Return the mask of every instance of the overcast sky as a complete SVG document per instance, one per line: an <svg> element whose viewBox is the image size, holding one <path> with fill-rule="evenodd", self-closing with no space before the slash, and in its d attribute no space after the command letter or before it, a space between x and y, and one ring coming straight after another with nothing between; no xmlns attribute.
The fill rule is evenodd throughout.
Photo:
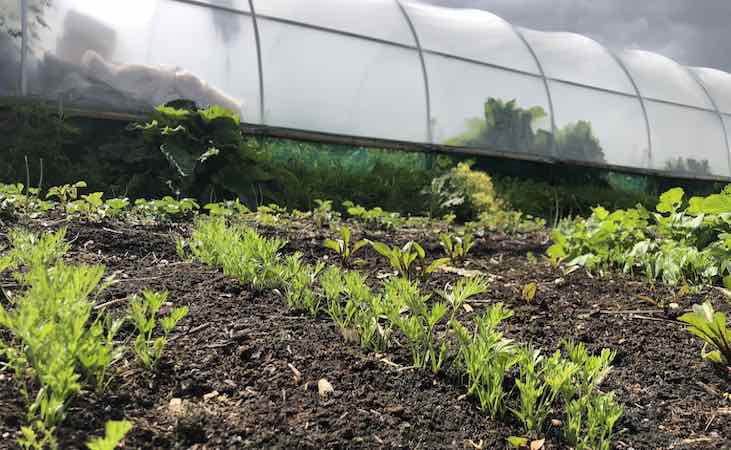
<svg viewBox="0 0 731 450"><path fill-rule="evenodd" d="M711 67L731 72L731 0L421 0L421 1L445 6L479 8L496 14L519 26L549 31L570 31L586 35L615 48L635 48L653 51L672 58L685 65Z"/></svg>

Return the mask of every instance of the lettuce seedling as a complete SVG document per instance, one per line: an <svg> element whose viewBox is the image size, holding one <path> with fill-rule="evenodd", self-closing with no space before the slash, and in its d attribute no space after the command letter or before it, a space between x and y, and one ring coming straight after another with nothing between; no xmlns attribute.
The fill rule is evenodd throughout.
<svg viewBox="0 0 731 450"><path fill-rule="evenodd" d="M130 205L129 199L125 197L126 198L114 198L106 200L104 204L106 208L106 215L112 218L120 217Z"/></svg>
<svg viewBox="0 0 731 450"><path fill-rule="evenodd" d="M705 346L709 346L713 349L711 351L702 353L702 357L716 363L731 367L731 329L726 327L726 317L723 313L714 311L712 304L708 300L701 305L695 304L692 312L684 314L677 319L683 322L689 324L688 331L700 338L705 342Z"/></svg>
<svg viewBox="0 0 731 450"><path fill-rule="evenodd" d="M241 204L238 198L232 201L227 201L216 203L209 203L204 205L204 209L208 211L211 217L230 217L239 214L245 214L251 212L245 205Z"/></svg>
<svg viewBox="0 0 731 450"><path fill-rule="evenodd" d="M128 421L108 421L105 425L105 436L102 438L97 437L86 443L86 445L89 450L115 450L117 447L132 428L132 423Z"/></svg>
<svg viewBox="0 0 731 450"><path fill-rule="evenodd" d="M346 226L342 226L340 229L340 233L341 239L334 240L328 239L323 242L323 245L327 248L333 250L339 257L343 266L348 266L351 261L351 257L359 250L368 244L368 241L364 239L357 241L351 245L351 230Z"/></svg>
<svg viewBox="0 0 731 450"><path fill-rule="evenodd" d="M162 306L168 298L168 292L156 292L145 290L142 297L136 296L131 300L129 315L137 330L138 334L135 340L134 349L136 354L145 367L150 370L154 369L160 358L167 344L169 335L174 329L179 321L188 315L188 307L175 308L165 317L158 320L158 315ZM162 333L159 337L153 338L154 333L159 328Z"/></svg>

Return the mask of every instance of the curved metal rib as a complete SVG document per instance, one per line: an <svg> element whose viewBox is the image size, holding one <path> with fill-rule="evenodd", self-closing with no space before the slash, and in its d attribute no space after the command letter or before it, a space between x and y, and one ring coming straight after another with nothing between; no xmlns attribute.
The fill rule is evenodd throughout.
<svg viewBox="0 0 731 450"><path fill-rule="evenodd" d="M24 96L27 95L27 77L26 72L29 34L28 31L28 5L27 0L20 0L19 2L21 23L21 49L18 88L20 94Z"/></svg>
<svg viewBox="0 0 731 450"><path fill-rule="evenodd" d="M430 87L427 69L422 47L420 41L417 31L407 11L400 0L395 0L395 2L402 13L411 31L415 41L421 64L423 77L425 86L426 114L426 125L428 142L434 144L431 122L432 117L431 110L431 104Z"/></svg>
<svg viewBox="0 0 731 450"><path fill-rule="evenodd" d="M644 97L642 95L638 85L632 76L628 68L617 54L609 48L599 43L613 59L614 59L628 77L636 93L639 100L645 121L648 144L648 168L652 168L653 154L653 147L650 122Z"/></svg>
<svg viewBox="0 0 731 450"><path fill-rule="evenodd" d="M513 31L518 38L522 41L534 59L543 81L546 92L550 115L551 129L552 127L551 138L551 153L554 158L558 159L558 151L556 141L556 136L557 128L555 120L555 111L551 93L546 75L539 58L536 53L523 34L516 26L506 20L502 19Z"/></svg>
<svg viewBox="0 0 731 450"><path fill-rule="evenodd" d="M262 124L266 124L265 115L265 93L263 73L263 65L260 34L258 26L258 22L254 2L253 0L248 0L250 5L252 21L254 30L255 44L256 45L258 69L260 102L260 121Z"/></svg>
<svg viewBox="0 0 731 450"><path fill-rule="evenodd" d="M729 167L729 173L731 176L731 147L729 139L728 132L723 115L717 104L702 80L696 73L686 66L683 66L685 69L704 91L715 111L721 123L722 130L724 134L724 137L727 150L727 163Z"/></svg>

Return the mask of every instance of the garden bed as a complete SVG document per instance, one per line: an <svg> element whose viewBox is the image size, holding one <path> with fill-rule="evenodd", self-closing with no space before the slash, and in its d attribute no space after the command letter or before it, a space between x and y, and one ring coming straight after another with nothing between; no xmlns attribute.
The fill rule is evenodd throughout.
<svg viewBox="0 0 731 450"><path fill-rule="evenodd" d="M57 431L61 448L82 448L89 436L102 434L106 420L123 418L134 423L123 448L506 448L506 437L521 434L520 424L513 418L492 422L465 393L463 384L447 372L434 376L427 370L412 369L408 349L397 345L384 355L364 352L355 344L346 342L330 319L313 319L289 308L277 290L256 291L212 267L178 258L174 237L190 235L190 224L143 226L105 222L98 224L69 223L67 237L73 244L66 258L74 263L101 264L119 280L96 301L114 313L126 311L126 299L144 289L167 290L174 306L188 306L191 312L179 325L154 375L142 369L131 357L119 363L111 388L101 396L86 391L72 401L67 418ZM459 319L467 321L493 303L502 302L516 313L504 323L505 336L552 353L565 337L584 342L592 353L607 348L617 351L612 370L600 390L613 391L626 412L618 424L614 447L618 449L731 449L731 409L722 394L731 391L728 374L700 358L702 344L674 319L693 304L708 298L723 311L728 304L714 288L703 288L700 293L677 295L678 289L616 275L597 278L580 269L567 274L540 259L549 242L543 233L509 237L494 233L478 240L465 263L452 266L481 273L491 281L488 292L469 300ZM322 241L336 235L301 221L288 228L262 228L262 234L288 239L284 254L300 251L308 263L327 258L334 264L333 254L322 247ZM15 448L14 438L27 413L10 374L0 374L0 448ZM401 244L411 239L423 243L430 255L440 252L436 233L429 227L375 232L353 225L354 237ZM365 262L358 268L376 281L392 271L385 259L368 247L359 255ZM428 289L441 289L460 277L452 270L438 272L428 281ZM561 448L558 423L548 429L544 449ZM66 224L48 219L29 223L34 230L55 229ZM537 294L531 303L520 298L524 285L537 282ZM329 380L335 392L323 398L318 394L318 380ZM659 309L649 301L678 303L677 309ZM11 225L5 222L0 231L0 243Z"/></svg>

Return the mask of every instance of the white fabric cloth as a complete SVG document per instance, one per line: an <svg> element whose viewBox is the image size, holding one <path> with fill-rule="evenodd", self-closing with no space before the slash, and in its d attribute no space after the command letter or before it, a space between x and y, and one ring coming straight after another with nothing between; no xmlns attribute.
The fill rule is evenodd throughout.
<svg viewBox="0 0 731 450"><path fill-rule="evenodd" d="M102 82L132 98L148 103L153 106L165 103L172 100L183 99L193 100L201 107L216 105L241 113L242 102L211 86L205 81L188 71L174 66L164 65L157 66L134 64L117 64L106 61L101 55L92 50L87 50L83 55L81 64L86 76L94 80Z"/></svg>

